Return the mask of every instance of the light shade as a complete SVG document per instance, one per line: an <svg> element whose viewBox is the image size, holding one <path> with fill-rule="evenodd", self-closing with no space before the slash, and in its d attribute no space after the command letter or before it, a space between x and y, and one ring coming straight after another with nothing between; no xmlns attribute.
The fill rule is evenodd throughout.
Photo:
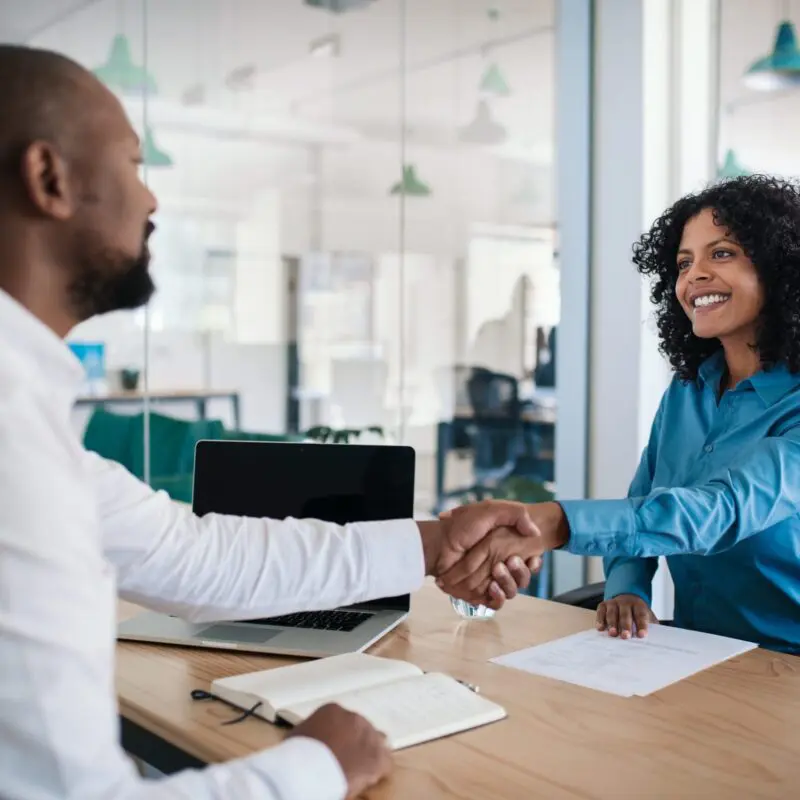
<svg viewBox="0 0 800 800"><path fill-rule="evenodd" d="M390 189L390 194L394 195L413 196L429 196L431 193L431 189L417 177L414 165L408 164L403 167L402 179Z"/></svg>
<svg viewBox="0 0 800 800"><path fill-rule="evenodd" d="M742 177L752 174L740 164L734 151L730 148L726 153L724 160L717 172L717 178L721 180Z"/></svg>
<svg viewBox="0 0 800 800"><path fill-rule="evenodd" d="M502 143L508 137L505 128L493 119L489 105L486 100L481 100L478 104L475 117L467 126L461 129L459 137L462 142L487 145L494 145Z"/></svg>
<svg viewBox="0 0 800 800"><path fill-rule="evenodd" d="M154 78L142 67L134 64L131 53L130 43L126 36L119 34L114 37L109 56L105 64L93 70L94 75L111 89L123 93L157 93L157 87Z"/></svg>
<svg viewBox="0 0 800 800"><path fill-rule="evenodd" d="M505 97L511 94L510 88L498 65L495 62L488 67L484 73L480 83L480 90L485 93L497 96Z"/></svg>
<svg viewBox="0 0 800 800"><path fill-rule="evenodd" d="M171 167L174 163L172 157L167 153L159 148L155 141L152 130L146 126L144 133L142 144L142 155L143 163L148 167L158 168Z"/></svg>
<svg viewBox="0 0 800 800"><path fill-rule="evenodd" d="M744 84L750 88L761 91L772 91L800 86L800 50L798 50L796 35L793 24L788 21L782 21L778 27L773 50L770 54L754 62L748 69L744 77Z"/></svg>

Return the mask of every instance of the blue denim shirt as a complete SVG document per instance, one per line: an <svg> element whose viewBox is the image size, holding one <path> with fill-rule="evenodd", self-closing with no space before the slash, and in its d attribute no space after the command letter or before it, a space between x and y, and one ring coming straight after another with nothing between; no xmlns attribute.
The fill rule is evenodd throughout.
<svg viewBox="0 0 800 800"><path fill-rule="evenodd" d="M659 556L666 556L675 586L675 623L682 627L749 640L769 648L800 654L800 376L782 367L758 373L725 393L717 403L725 359L720 352L702 364L697 381L686 384L674 379L664 396L652 427L650 439L625 500L570 501L562 503L572 531L567 550L581 555L603 555L607 577L606 597L632 592L651 602L651 584Z"/></svg>

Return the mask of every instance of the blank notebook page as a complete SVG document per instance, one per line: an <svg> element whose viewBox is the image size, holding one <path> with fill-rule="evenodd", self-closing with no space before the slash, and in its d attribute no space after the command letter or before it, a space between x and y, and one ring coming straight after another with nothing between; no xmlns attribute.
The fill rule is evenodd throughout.
<svg viewBox="0 0 800 800"><path fill-rule="evenodd" d="M242 692L267 702L276 710L289 707L298 703L339 694L359 688L422 674L421 670L408 662L371 656L358 653L351 653L264 671L257 672L214 681L213 686L221 695L227 692Z"/></svg>
<svg viewBox="0 0 800 800"><path fill-rule="evenodd" d="M472 691L448 676L436 672L422 676L401 680L386 686L375 686L327 698L368 719L377 729L386 734L391 749L399 749L455 733L502 719L507 715L503 708ZM289 722L296 723L310 716L322 703L317 701L295 705L281 713Z"/></svg>

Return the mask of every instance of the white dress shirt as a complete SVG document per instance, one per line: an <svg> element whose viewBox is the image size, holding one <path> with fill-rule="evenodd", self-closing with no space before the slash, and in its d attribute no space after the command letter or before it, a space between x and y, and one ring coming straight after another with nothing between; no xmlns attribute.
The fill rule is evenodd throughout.
<svg viewBox="0 0 800 800"><path fill-rule="evenodd" d="M82 368L62 340L0 290L0 796L5 800L202 800L264 798L268 800L338 800L346 795L345 777L331 752L317 741L300 737L240 760L155 781L142 780L120 747L114 680L116 592L128 600L197 621L256 617L329 607L415 591L422 583L424 568L418 528L410 521L339 526L322 522L257 520L211 515L200 520L163 494L155 493L120 467L83 450L69 419L82 378Z"/></svg>

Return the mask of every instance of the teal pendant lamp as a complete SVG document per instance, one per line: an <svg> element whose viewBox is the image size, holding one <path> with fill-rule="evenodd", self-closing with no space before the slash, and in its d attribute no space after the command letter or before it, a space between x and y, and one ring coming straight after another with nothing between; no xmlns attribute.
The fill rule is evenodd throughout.
<svg viewBox="0 0 800 800"><path fill-rule="evenodd" d="M144 165L153 168L164 168L173 166L173 159L169 154L159 148L155 141L152 130L148 127L145 128L142 144L142 157Z"/></svg>
<svg viewBox="0 0 800 800"><path fill-rule="evenodd" d="M749 176L751 173L741 165L734 151L730 148L726 153L724 160L717 172L717 178L723 180Z"/></svg>
<svg viewBox="0 0 800 800"><path fill-rule="evenodd" d="M157 92L157 88L155 80L144 68L135 64L132 57L130 43L127 37L118 33L114 38L109 56L105 64L93 70L94 75L110 88L124 94L153 94Z"/></svg>
<svg viewBox="0 0 800 800"><path fill-rule="evenodd" d="M497 64L493 63L487 69L484 73L480 83L480 91L484 93L500 97L506 97L510 95L511 91L509 85Z"/></svg>
<svg viewBox="0 0 800 800"><path fill-rule="evenodd" d="M511 93L510 87L497 63L491 63L484 72L480 82L479 88L482 93L498 97L508 97ZM491 23L497 23L500 18L500 10L495 7L490 7L487 11L487 16Z"/></svg>
<svg viewBox="0 0 800 800"><path fill-rule="evenodd" d="M422 197L431 195L431 189L417 177L414 165L403 165L402 179L390 189L390 195L413 196Z"/></svg>
<svg viewBox="0 0 800 800"><path fill-rule="evenodd" d="M745 73L744 80L745 85L755 90L762 91L773 91L800 86L800 57L794 25L789 20L783 20L778 27L773 50L770 54L754 62Z"/></svg>

